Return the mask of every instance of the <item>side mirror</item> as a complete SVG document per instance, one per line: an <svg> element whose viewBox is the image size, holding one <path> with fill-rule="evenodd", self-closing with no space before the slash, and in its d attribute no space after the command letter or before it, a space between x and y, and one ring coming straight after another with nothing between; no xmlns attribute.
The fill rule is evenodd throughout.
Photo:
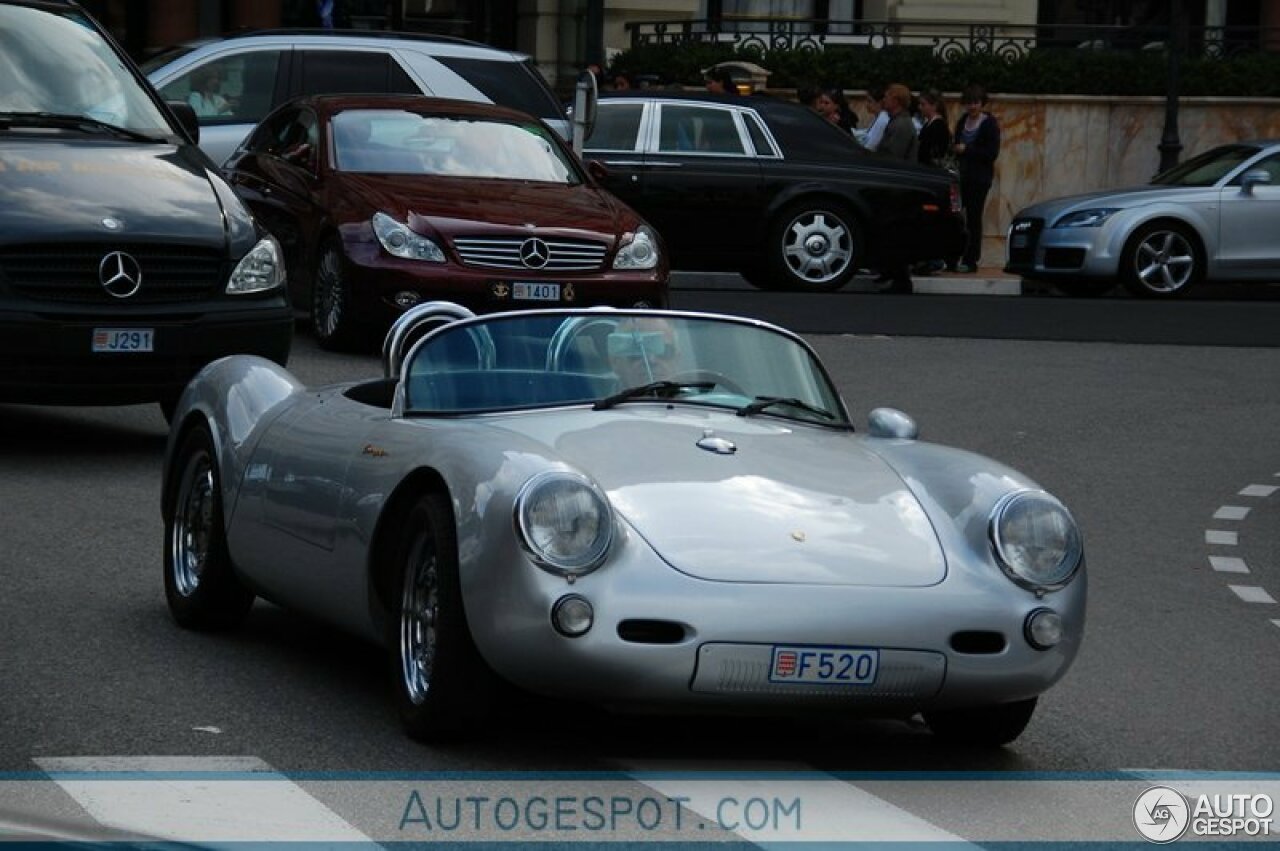
<svg viewBox="0 0 1280 851"><path fill-rule="evenodd" d="M588 173L597 181L603 183L608 179L610 173L608 168L601 162L597 160L589 160L586 164Z"/></svg>
<svg viewBox="0 0 1280 851"><path fill-rule="evenodd" d="M192 143L198 145L200 137L200 125L193 107L185 101L165 101L168 107L178 121L180 127L190 139Z"/></svg>
<svg viewBox="0 0 1280 851"><path fill-rule="evenodd" d="M870 436L880 438L892 438L910 440L914 440L918 437L919 429L914 419L901 411L891 408L876 408L869 415L868 419Z"/></svg>
<svg viewBox="0 0 1280 851"><path fill-rule="evenodd" d="M1255 186L1260 185L1270 185L1272 181L1270 173L1262 169L1255 169L1247 172L1241 177L1241 193L1247 195L1251 195Z"/></svg>

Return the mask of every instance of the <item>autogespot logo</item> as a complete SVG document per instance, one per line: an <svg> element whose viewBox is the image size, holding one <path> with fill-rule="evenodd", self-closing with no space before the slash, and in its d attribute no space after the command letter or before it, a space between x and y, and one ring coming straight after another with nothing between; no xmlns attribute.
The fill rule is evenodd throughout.
<svg viewBox="0 0 1280 851"><path fill-rule="evenodd" d="M1190 811L1186 799L1178 792L1167 787L1157 786L1147 790L1140 795L1134 805L1134 824L1143 837L1154 843L1170 843L1180 838L1186 833L1190 820Z"/></svg>

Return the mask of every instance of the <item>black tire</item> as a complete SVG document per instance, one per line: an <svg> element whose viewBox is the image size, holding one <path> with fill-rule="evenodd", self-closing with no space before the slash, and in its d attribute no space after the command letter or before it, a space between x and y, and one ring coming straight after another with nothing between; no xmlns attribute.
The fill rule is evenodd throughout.
<svg viewBox="0 0 1280 851"><path fill-rule="evenodd" d="M184 628L209 631L231 629L243 621L252 606L254 595L236 576L227 547L219 473L212 439L207 428L201 424L185 435L175 456L174 479L168 491L170 503L165 506L164 567L164 587L169 608L175 621Z"/></svg>
<svg viewBox="0 0 1280 851"><path fill-rule="evenodd" d="M459 578L455 526L446 497L435 493L421 497L408 513L403 525L404 537L397 549L394 567L397 572L389 628L395 698L400 717L408 736L421 741L445 741L476 731L493 710L495 679L474 645L464 611Z"/></svg>
<svg viewBox="0 0 1280 851"><path fill-rule="evenodd" d="M1156 221L1139 228L1129 240L1122 255L1120 268L1122 280L1128 290L1136 296L1154 298L1176 298L1184 295L1203 279L1206 264L1203 251L1198 240L1189 227L1174 221Z"/></svg>
<svg viewBox="0 0 1280 851"><path fill-rule="evenodd" d="M768 276L771 288L815 292L829 292L841 289L854 277L862 250L860 230L852 214L845 208L822 199L794 202L781 210L771 221L766 241Z"/></svg>
<svg viewBox="0 0 1280 851"><path fill-rule="evenodd" d="M318 344L326 350L347 351L356 348L361 340L361 329L353 312L353 302L350 284L346 270L346 260L338 237L330 237L322 243L312 278L311 310L311 327Z"/></svg>
<svg viewBox="0 0 1280 851"><path fill-rule="evenodd" d="M1032 717L1038 698L1031 698L1026 700L967 709L930 712L924 713L924 718L935 735L947 742L971 746L998 747L1014 741L1024 730Z"/></svg>

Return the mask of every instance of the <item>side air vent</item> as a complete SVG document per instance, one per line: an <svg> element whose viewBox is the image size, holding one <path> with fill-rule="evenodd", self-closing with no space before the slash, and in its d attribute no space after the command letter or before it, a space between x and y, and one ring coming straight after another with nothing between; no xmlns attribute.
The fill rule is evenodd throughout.
<svg viewBox="0 0 1280 851"><path fill-rule="evenodd" d="M619 637L624 641L641 644L654 644L659 645L676 644L685 640L687 636L686 628L680 624L668 621L643 619L629 619L619 623L617 629Z"/></svg>

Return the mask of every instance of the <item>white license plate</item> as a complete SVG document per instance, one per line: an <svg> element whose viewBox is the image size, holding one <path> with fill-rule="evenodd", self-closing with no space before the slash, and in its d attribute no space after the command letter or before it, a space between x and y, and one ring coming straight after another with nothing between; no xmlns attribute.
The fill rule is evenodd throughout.
<svg viewBox="0 0 1280 851"><path fill-rule="evenodd" d="M110 353L131 352L152 352L154 343L154 328L94 328L92 340L92 353L106 352Z"/></svg>
<svg viewBox="0 0 1280 851"><path fill-rule="evenodd" d="M878 673L879 653L877 649L856 648L832 646L790 646L774 645L769 678L771 682L780 683L850 685L868 685L874 683Z"/></svg>
<svg viewBox="0 0 1280 851"><path fill-rule="evenodd" d="M513 282L513 300L547 300L560 301L561 285L557 283Z"/></svg>

